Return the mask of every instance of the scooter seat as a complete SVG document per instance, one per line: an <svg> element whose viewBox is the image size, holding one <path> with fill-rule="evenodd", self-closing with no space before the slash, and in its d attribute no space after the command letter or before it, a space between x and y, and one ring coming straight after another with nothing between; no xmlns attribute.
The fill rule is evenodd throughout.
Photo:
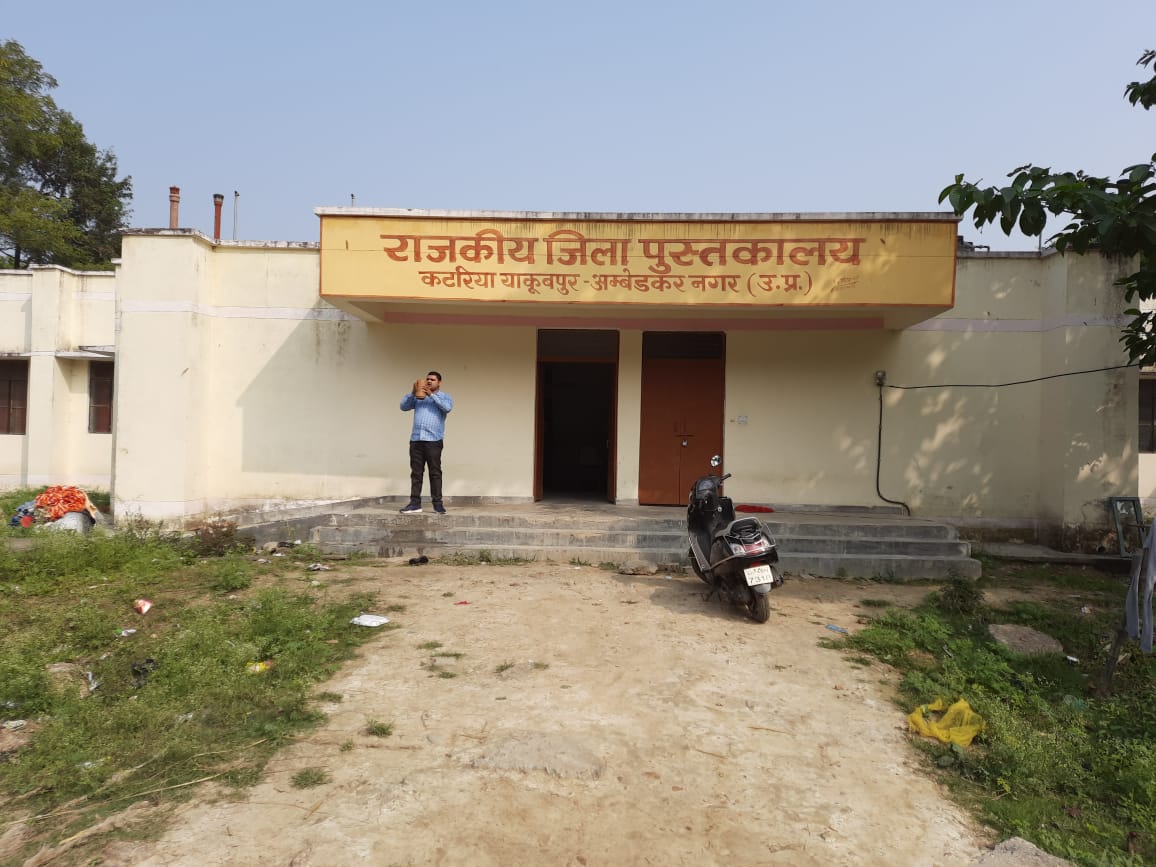
<svg viewBox="0 0 1156 867"><path fill-rule="evenodd" d="M758 534L762 528L762 522L756 518L748 517L735 520L723 526L715 532L714 537L741 535L748 533Z"/></svg>

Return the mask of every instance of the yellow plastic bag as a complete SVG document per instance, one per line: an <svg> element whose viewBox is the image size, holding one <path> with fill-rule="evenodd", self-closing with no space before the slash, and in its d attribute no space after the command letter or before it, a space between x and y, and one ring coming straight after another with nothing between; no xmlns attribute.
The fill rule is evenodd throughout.
<svg viewBox="0 0 1156 867"><path fill-rule="evenodd" d="M964 747L968 746L977 734L983 731L985 724L983 719L971 709L966 700L961 699L947 708L942 698L937 698L933 703L919 706L908 716L909 728L924 736L933 737L944 743L954 743ZM927 715L945 711L938 719L929 719Z"/></svg>

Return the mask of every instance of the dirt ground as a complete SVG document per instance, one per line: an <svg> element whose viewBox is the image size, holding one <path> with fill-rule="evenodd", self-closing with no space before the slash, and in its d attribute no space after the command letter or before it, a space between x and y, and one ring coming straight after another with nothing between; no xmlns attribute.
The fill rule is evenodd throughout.
<svg viewBox="0 0 1156 867"><path fill-rule="evenodd" d="M703 594L704 587L692 574L621 575L590 566L555 564L455 567L433 564L417 567L337 564L325 577L333 593L366 585L380 590L381 606L405 605L389 617L399 628L381 632L324 688L343 697L323 706L329 722L278 755L244 801L201 798L180 808L170 829L158 843L114 843L105 848L103 864L142 865L517 865L966 865L980 856L989 840L920 770L900 711L890 702L895 678L880 666L862 667L818 643L834 635L828 624L856 630L862 597L914 604L928 588L793 578L772 596L772 619L762 626ZM315 788L295 788L290 778L305 767L324 768L330 781ZM366 734L368 720L393 723L388 738Z"/></svg>

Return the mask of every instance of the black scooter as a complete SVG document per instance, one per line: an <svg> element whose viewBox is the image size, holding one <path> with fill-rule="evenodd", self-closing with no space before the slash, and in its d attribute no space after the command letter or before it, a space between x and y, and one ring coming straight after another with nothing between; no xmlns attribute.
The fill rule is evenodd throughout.
<svg viewBox="0 0 1156 867"><path fill-rule="evenodd" d="M760 623L767 622L770 613L769 596L771 590L782 585L784 579L777 566L779 557L776 543L765 522L753 517L736 518L732 499L719 495L722 482L731 477L729 473L723 476L707 475L697 480L690 492L687 516L687 523L690 549L688 557L696 575L712 588L708 599L717 593L734 603L743 605L752 619ZM720 466L721 458L717 455L711 458L711 467Z"/></svg>

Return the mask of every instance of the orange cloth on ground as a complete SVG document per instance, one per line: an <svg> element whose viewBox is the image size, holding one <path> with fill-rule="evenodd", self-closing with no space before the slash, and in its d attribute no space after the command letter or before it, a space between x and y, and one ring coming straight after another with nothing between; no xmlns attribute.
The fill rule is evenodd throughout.
<svg viewBox="0 0 1156 867"><path fill-rule="evenodd" d="M88 511L89 503L87 495L78 488L70 486L54 486L47 489L35 498L35 510L43 513L45 521L49 522L57 520L70 512L81 512Z"/></svg>

